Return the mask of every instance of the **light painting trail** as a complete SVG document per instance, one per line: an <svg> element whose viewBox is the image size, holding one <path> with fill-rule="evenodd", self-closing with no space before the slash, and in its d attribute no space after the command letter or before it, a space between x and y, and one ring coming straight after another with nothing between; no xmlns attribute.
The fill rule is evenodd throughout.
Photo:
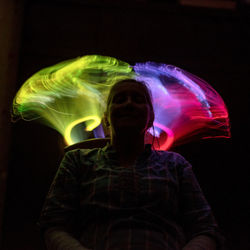
<svg viewBox="0 0 250 250"><path fill-rule="evenodd" d="M208 83L196 76L175 66L150 62L138 63L133 67L136 74L136 79L147 83L151 90L153 98L153 102L155 113L155 129L160 141L160 148L156 142L154 148L166 150L173 145L178 145L198 138L221 137L230 138L230 127L227 109L223 100L220 96ZM150 133L153 133L151 129Z"/></svg>
<svg viewBox="0 0 250 250"><path fill-rule="evenodd" d="M31 76L23 85L15 96L13 103L13 119L37 120L57 130L65 139L66 143L70 145L86 139L91 136L100 137L105 137L101 124L102 117L106 107L106 99L112 85L119 80L132 78L146 83L152 93L155 114L154 129L149 130L145 140L150 143L154 142L154 149L168 150L171 146L181 144L199 138L230 137L230 127L227 109L223 100L220 96L208 83L194 75L175 66L150 62L138 63L133 66L114 58L96 55L90 55L66 61L44 69Z"/></svg>
<svg viewBox="0 0 250 250"><path fill-rule="evenodd" d="M66 61L47 68L43 69L32 76L25 82L16 95L13 102L13 120L21 118L28 121L36 119L41 122L57 130L65 139L67 146L76 143L89 137L88 131L92 130L100 124L106 105L105 101L110 88L116 81L134 77L134 73L131 66L126 63L110 57L92 55ZM84 122L84 126L78 126L76 125Z"/></svg>

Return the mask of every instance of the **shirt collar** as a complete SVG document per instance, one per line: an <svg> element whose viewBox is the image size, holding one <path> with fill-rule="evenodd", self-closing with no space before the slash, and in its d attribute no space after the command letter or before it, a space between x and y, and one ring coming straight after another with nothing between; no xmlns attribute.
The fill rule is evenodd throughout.
<svg viewBox="0 0 250 250"><path fill-rule="evenodd" d="M108 159L111 160L117 160L117 153L113 146L108 142L105 147L102 148L103 155ZM137 163L138 162L142 161L146 159L151 155L152 151L151 147L153 146L150 144L145 144L145 146L144 150L139 156L137 159Z"/></svg>

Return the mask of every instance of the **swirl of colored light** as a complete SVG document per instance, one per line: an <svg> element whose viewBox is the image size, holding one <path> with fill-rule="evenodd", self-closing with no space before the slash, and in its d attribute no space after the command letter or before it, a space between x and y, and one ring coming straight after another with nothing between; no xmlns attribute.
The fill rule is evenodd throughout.
<svg viewBox="0 0 250 250"><path fill-rule="evenodd" d="M146 136L146 142L153 143L154 149L167 150L173 145L177 145L197 138L220 137L230 137L228 113L225 104L220 96L208 83L188 72L174 66L150 62L138 63L133 67L126 63L110 57L93 55L63 62L40 71L27 80L18 92L13 103L13 116L27 120L38 119L60 132L64 137L66 142L70 145L88 138L87 131L93 130L95 137L105 137L100 123L106 106L106 99L111 86L117 81L131 78L145 82L152 92L153 103L155 115L154 128L149 130Z"/></svg>
<svg viewBox="0 0 250 250"><path fill-rule="evenodd" d="M20 118L27 120L32 120L37 119L41 122L55 129L63 135L68 145L75 143L88 137L87 132L92 130L100 125L102 116L106 106L106 98L110 88L116 81L134 77L134 73L130 65L111 57L95 55L90 55L62 62L53 66L43 69L32 76L25 82L16 95L13 102L13 120ZM84 127L80 127L81 132L75 129L76 125L84 122Z"/></svg>
<svg viewBox="0 0 250 250"><path fill-rule="evenodd" d="M223 100L220 96L208 83L196 76L175 66L150 62L138 63L133 67L136 74L136 79L147 83L151 90L154 102L155 118L156 135L161 142L155 143L155 148L165 150L171 147L172 144L177 145L198 138L221 137L230 138L230 128L227 108ZM148 131L153 136L153 129ZM165 134L165 138L161 135Z"/></svg>

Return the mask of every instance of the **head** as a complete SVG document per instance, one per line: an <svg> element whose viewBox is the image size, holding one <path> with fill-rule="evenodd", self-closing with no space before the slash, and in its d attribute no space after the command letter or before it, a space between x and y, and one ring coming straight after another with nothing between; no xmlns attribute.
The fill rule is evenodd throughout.
<svg viewBox="0 0 250 250"><path fill-rule="evenodd" d="M151 94L148 88L145 83L137 81L133 79L128 79L117 82L113 85L111 89L107 100L107 104L106 111L104 115L104 119L105 127L109 129L111 133L117 133L126 131L130 133L145 133L149 128L153 126L154 117L154 113Z"/></svg>

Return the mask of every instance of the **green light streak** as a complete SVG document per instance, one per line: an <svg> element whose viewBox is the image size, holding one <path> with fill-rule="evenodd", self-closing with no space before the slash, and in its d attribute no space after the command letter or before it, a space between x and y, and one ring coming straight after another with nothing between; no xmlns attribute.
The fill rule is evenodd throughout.
<svg viewBox="0 0 250 250"><path fill-rule="evenodd" d="M68 144L72 144L78 142L72 140L71 135L72 130L78 123L86 122L86 131L94 130L101 122L102 117L106 107L106 99L111 86L117 81L134 77L134 73L130 65L114 58L110 57L95 55L90 55L62 62L53 66L45 68L36 73L25 82L19 90L14 99L13 104L13 111L12 113L13 119L23 119L28 121L36 119L41 122L57 130L65 139Z"/></svg>

